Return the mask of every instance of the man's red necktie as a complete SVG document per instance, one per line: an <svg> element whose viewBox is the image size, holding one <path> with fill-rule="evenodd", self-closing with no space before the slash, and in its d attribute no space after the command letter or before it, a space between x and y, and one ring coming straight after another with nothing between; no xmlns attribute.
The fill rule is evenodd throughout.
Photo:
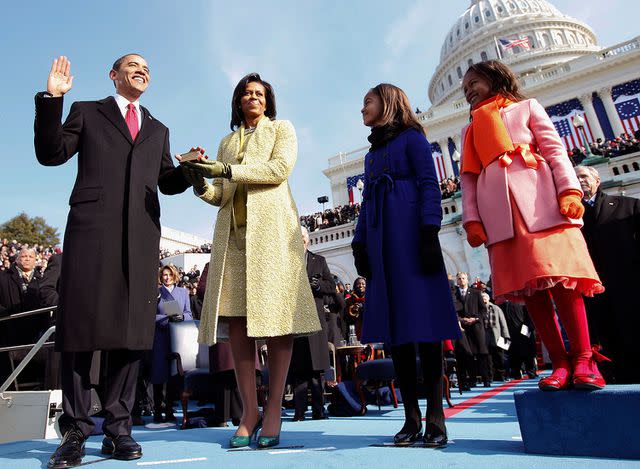
<svg viewBox="0 0 640 469"><path fill-rule="evenodd" d="M131 103L127 105L127 110L126 114L125 119L133 140L135 141L137 135L139 131L138 117L137 114L136 109L134 104Z"/></svg>

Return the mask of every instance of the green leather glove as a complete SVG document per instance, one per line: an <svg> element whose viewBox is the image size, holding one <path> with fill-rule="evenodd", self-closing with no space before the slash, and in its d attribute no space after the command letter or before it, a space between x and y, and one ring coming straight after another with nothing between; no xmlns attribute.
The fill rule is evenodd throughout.
<svg viewBox="0 0 640 469"><path fill-rule="evenodd" d="M204 159L200 159L197 163L193 161L182 163L183 166L193 169L205 178L231 178L231 168L228 164L217 161L212 161Z"/></svg>
<svg viewBox="0 0 640 469"><path fill-rule="evenodd" d="M203 176L196 170L186 165L186 163L181 165L182 171L185 178L193 187L197 194L203 194L207 189L208 184Z"/></svg>

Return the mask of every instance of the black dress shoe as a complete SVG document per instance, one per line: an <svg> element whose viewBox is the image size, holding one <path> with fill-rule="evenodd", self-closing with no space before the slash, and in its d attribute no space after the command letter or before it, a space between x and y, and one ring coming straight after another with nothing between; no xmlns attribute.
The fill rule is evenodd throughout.
<svg viewBox="0 0 640 469"><path fill-rule="evenodd" d="M142 458L142 447L129 435L120 435L113 439L107 436L103 439L101 453L107 455L112 455L113 459L124 460L132 460Z"/></svg>
<svg viewBox="0 0 640 469"><path fill-rule="evenodd" d="M163 417L161 412L154 412L153 417L153 423L162 423L164 422Z"/></svg>
<svg viewBox="0 0 640 469"><path fill-rule="evenodd" d="M144 419L139 415L132 415L132 425L135 426L141 426L145 425Z"/></svg>
<svg viewBox="0 0 640 469"><path fill-rule="evenodd" d="M447 445L448 441L446 434L438 433L440 434L430 434L426 433L423 439L425 446L434 448L443 447Z"/></svg>
<svg viewBox="0 0 640 469"><path fill-rule="evenodd" d="M483 386L483 387L487 388L491 387L491 381L484 381Z"/></svg>
<svg viewBox="0 0 640 469"><path fill-rule="evenodd" d="M295 422L300 421L304 421L305 419L304 413L303 415L300 415L294 414L293 419L291 419Z"/></svg>
<svg viewBox="0 0 640 469"><path fill-rule="evenodd" d="M174 411L167 411L166 414L164 421L167 422L175 421L177 420L173 412Z"/></svg>
<svg viewBox="0 0 640 469"><path fill-rule="evenodd" d="M82 463L82 458L85 454L85 438L82 432L79 429L75 428L66 432L60 444L49 460L47 466L50 469L58 469L78 466Z"/></svg>
<svg viewBox="0 0 640 469"><path fill-rule="evenodd" d="M312 419L315 420L323 420L328 419L328 417L326 413L324 412L320 413L313 413L312 415Z"/></svg>
<svg viewBox="0 0 640 469"><path fill-rule="evenodd" d="M404 428L398 433L394 437L394 445L399 446L409 446L413 444L417 441L422 438L422 425L415 431L408 430Z"/></svg>

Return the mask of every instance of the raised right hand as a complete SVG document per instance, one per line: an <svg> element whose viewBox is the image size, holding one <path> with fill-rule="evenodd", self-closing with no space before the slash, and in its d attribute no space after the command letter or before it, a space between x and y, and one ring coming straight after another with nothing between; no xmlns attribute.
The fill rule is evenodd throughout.
<svg viewBox="0 0 640 469"><path fill-rule="evenodd" d="M47 92L56 97L62 96L72 88L73 75L72 77L70 73L70 62L66 56L61 56L54 60L48 77L47 86Z"/></svg>

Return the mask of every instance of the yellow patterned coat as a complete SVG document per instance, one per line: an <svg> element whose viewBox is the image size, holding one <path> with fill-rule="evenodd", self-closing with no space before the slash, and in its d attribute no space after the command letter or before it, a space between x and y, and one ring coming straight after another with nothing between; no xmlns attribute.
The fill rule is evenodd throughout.
<svg viewBox="0 0 640 469"><path fill-rule="evenodd" d="M218 150L217 159L232 166L232 179L216 179L200 197L208 203L220 207L215 227L207 285L200 326L199 342L210 345L228 337L225 322L217 323L225 259L231 232L233 197L238 182L248 184L246 238L247 282L247 334L251 337L269 337L293 334L308 334L321 329L304 262L304 252L298 214L287 180L293 169L297 156L297 138L292 124L285 120L272 121L265 117L260 120L254 133L248 141L242 164L238 164L237 157L240 144L239 131L233 132L222 139Z"/></svg>

